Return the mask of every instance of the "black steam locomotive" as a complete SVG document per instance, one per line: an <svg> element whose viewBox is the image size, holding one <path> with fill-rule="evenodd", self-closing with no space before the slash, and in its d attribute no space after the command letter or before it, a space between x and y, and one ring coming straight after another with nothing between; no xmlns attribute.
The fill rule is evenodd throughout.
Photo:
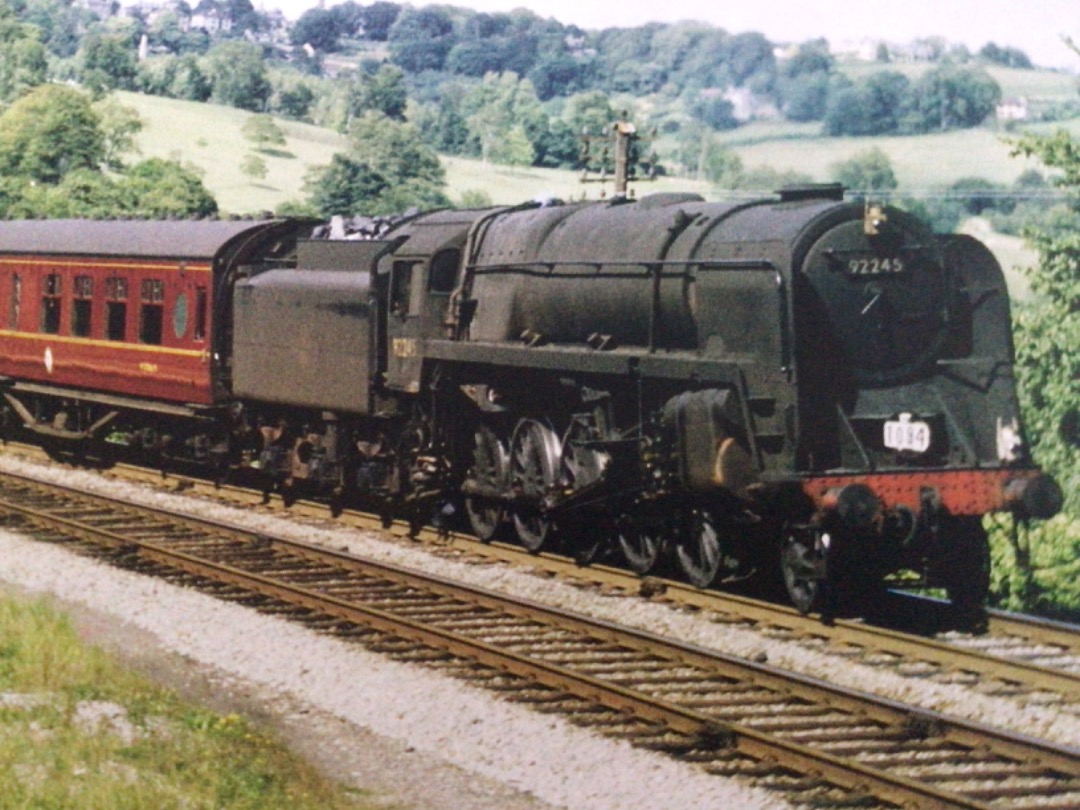
<svg viewBox="0 0 1080 810"><path fill-rule="evenodd" d="M771 198L722 204L683 193L406 216L359 239L311 237L313 223L276 220L240 223L0 223L0 320L8 318L1 370L7 421L71 446L124 447L258 473L287 493L320 492L337 501L362 498L420 522L458 510L481 540L512 536L533 552L558 544L584 558L616 550L642 575L672 561L695 586L775 578L804 612L819 607L823 598L876 586L894 571L914 572L968 608L983 603L990 565L982 516L999 509L1041 519L1060 509L1061 490L1032 464L1024 446L1014 382L1008 296L1000 268L984 245L965 236L936 236L902 210L845 202L838 186L788 188Z"/></svg>

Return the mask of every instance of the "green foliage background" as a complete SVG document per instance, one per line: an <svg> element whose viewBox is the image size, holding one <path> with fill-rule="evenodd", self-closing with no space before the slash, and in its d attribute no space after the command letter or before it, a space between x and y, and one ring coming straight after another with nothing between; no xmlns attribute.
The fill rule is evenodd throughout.
<svg viewBox="0 0 1080 810"><path fill-rule="evenodd" d="M1039 264L1029 272L1033 297L1015 309L1015 334L1018 376L1028 433L1036 460L1055 476L1065 495L1065 512L1052 520L1035 526L1017 526L1008 521L999 521L993 534L994 596L1004 606L1080 620L1080 447L1080 302L1080 143L1064 130L1048 135L1022 137L1013 144L1018 155L1034 156L1054 172L1054 183L1069 194L1070 206L1039 227L1029 229L1028 235L1039 253Z"/></svg>

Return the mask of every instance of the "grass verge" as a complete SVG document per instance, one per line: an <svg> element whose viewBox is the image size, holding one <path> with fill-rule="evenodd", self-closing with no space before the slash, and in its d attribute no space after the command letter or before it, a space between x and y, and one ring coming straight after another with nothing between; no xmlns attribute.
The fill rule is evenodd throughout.
<svg viewBox="0 0 1080 810"><path fill-rule="evenodd" d="M177 696L120 667L99 648L83 645L68 618L43 600L28 602L0 597L0 786L0 810L32 808L79 808L83 810L141 810L148 808L207 808L265 810L328 810L369 808L360 795L332 783L237 714L222 715L182 702Z"/></svg>

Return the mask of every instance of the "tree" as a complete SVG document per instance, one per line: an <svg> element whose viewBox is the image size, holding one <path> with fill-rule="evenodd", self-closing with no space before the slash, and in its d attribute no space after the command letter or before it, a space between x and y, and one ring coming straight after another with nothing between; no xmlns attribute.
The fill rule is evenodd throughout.
<svg viewBox="0 0 1080 810"><path fill-rule="evenodd" d="M402 6L392 2L376 2L362 8L362 21L365 37L374 41L386 41L392 27L397 20L402 10Z"/></svg>
<svg viewBox="0 0 1080 810"><path fill-rule="evenodd" d="M804 122L824 119L828 110L829 91L831 83L830 75L824 71L800 74L783 80L780 84L782 101L781 108L786 118L792 121Z"/></svg>
<svg viewBox="0 0 1080 810"><path fill-rule="evenodd" d="M742 173L742 164L740 158L721 144L714 132L699 125L684 128L680 134L677 158L688 174L696 179L704 179L718 186L729 189L737 187Z"/></svg>
<svg viewBox="0 0 1080 810"><path fill-rule="evenodd" d="M309 176L307 185L312 206L322 212L349 214L386 214L400 212L414 206L425 208L443 207L450 204L444 192L445 173L436 153L424 145L416 128L409 124L396 121L374 111L367 111L350 125L350 146L347 154L334 155L329 166L313 170Z"/></svg>
<svg viewBox="0 0 1080 810"><path fill-rule="evenodd" d="M482 83L467 94L463 105L470 136L479 143L482 159L502 162L507 153L503 148L514 128L521 128L521 134L542 129L546 123L546 118L531 83L527 79L523 80L513 73L496 74L489 73ZM522 152L519 141L515 147L515 159L519 158Z"/></svg>
<svg viewBox="0 0 1080 810"><path fill-rule="evenodd" d="M800 45L795 55L782 64L778 84L781 107L786 117L794 121L806 121L821 120L825 114L831 78L835 62L826 39L817 39Z"/></svg>
<svg viewBox="0 0 1080 810"><path fill-rule="evenodd" d="M409 124L396 121L376 112L368 111L355 121L350 128L349 157L373 167L391 183L415 179L440 187L445 183L445 172L436 154L423 144L416 129Z"/></svg>
<svg viewBox="0 0 1080 810"><path fill-rule="evenodd" d="M256 180L262 180L268 175L268 167L265 161L261 156L251 153L244 156L240 169L244 175Z"/></svg>
<svg viewBox="0 0 1080 810"><path fill-rule="evenodd" d="M331 52L337 50L341 34L338 18L332 11L324 8L317 7L306 10L298 19L290 32L290 40L294 45L303 46L307 45L317 50Z"/></svg>
<svg viewBox="0 0 1080 810"><path fill-rule="evenodd" d="M329 166L315 170L309 175L307 183L310 190L309 200L320 216L327 217L338 215L347 216L362 214L393 213L389 211L379 211L379 198L389 187L388 180L367 164L336 153Z"/></svg>
<svg viewBox="0 0 1080 810"><path fill-rule="evenodd" d="M269 147L284 146L286 142L285 134L269 114L257 114L248 117L242 125L241 130L245 138L253 142L259 151L268 151Z"/></svg>
<svg viewBox="0 0 1080 810"><path fill-rule="evenodd" d="M900 128L899 112L910 94L910 81L901 73L894 71L879 71L856 83L842 77L833 78L825 107L823 127L826 134L834 136L858 136L895 133Z"/></svg>
<svg viewBox="0 0 1080 810"><path fill-rule="evenodd" d="M100 127L104 142L104 152L103 161L105 166L111 169L118 170L123 168L122 158L125 154L138 151L135 138L144 125L135 108L121 104L115 97L111 96L94 104L92 109L99 115Z"/></svg>
<svg viewBox="0 0 1080 810"><path fill-rule="evenodd" d="M157 219L213 216L219 211L216 201L204 185L197 171L173 161L156 158L151 158L134 165L124 177L123 190L126 200L126 213L135 216Z"/></svg>
<svg viewBox="0 0 1080 810"><path fill-rule="evenodd" d="M219 0L226 14L232 22L232 27L235 32L240 33L259 30L263 22L250 0Z"/></svg>
<svg viewBox="0 0 1080 810"><path fill-rule="evenodd" d="M17 175L39 182L56 183L68 172L81 168L97 169L105 159L105 140L100 128L100 118L92 109L88 98L77 90L57 85L42 85L12 104L0 117L0 174Z"/></svg>
<svg viewBox="0 0 1080 810"><path fill-rule="evenodd" d="M718 130L732 129L739 125L734 114L734 105L717 90L713 89L699 95L689 106L689 111L692 116L712 128Z"/></svg>
<svg viewBox="0 0 1080 810"><path fill-rule="evenodd" d="M860 153L846 161L831 166L831 174L834 179L853 191L867 195L883 192L892 192L899 185L888 156L880 149L876 147Z"/></svg>
<svg viewBox="0 0 1080 810"><path fill-rule="evenodd" d="M409 74L426 70L441 70L444 66L448 55L455 43L452 20L445 9L438 7L428 7L417 9L405 7L389 31L388 38L391 60Z"/></svg>
<svg viewBox="0 0 1080 810"><path fill-rule="evenodd" d="M1011 47L1001 47L992 42L989 42L979 50L978 55L981 59L994 64L1021 69L1033 69L1033 63L1026 53L1019 49Z"/></svg>
<svg viewBox="0 0 1080 810"><path fill-rule="evenodd" d="M261 47L249 42L235 41L224 41L214 46L205 57L206 74L209 78L212 89L212 99L219 103L247 110L258 112L265 110L272 91Z"/></svg>
<svg viewBox="0 0 1080 810"><path fill-rule="evenodd" d="M1029 240L1039 253L1038 265L1027 272L1035 300L1014 305L1016 371L1025 426L1032 456L1057 479L1065 495L1065 514L1042 525L1023 527L1007 526L992 535L995 602L1013 608L1044 613L1070 611L1065 615L1074 622L1080 607L1080 592L1074 572L1075 561L1080 555L1080 386L1080 143L1064 130L1050 135L1028 135L1013 144L1015 154L1038 158L1054 174L1054 183L1067 193L1070 205L1054 228L1046 225L1028 230Z"/></svg>
<svg viewBox="0 0 1080 810"><path fill-rule="evenodd" d="M571 96L566 105L564 113L564 118L571 127L578 137L587 134L599 136L606 133L618 117L607 95L599 91L592 91Z"/></svg>
<svg viewBox="0 0 1080 810"><path fill-rule="evenodd" d="M409 116L411 122L417 126L425 143L440 153L454 155L466 154L469 137L469 132L462 108L461 99L466 91L459 85L453 85L446 88L437 104L415 105Z"/></svg>
<svg viewBox="0 0 1080 810"><path fill-rule="evenodd" d="M285 117L297 120L308 120L311 108L315 100L315 92L305 81L296 81L294 84L283 83L279 85L271 101L271 105L275 112Z"/></svg>
<svg viewBox="0 0 1080 810"><path fill-rule="evenodd" d="M404 120L408 97L404 74L399 67L382 63L374 73L361 73L359 77L349 85L348 100L348 116L350 120L368 110L373 110L393 119Z"/></svg>
<svg viewBox="0 0 1080 810"><path fill-rule="evenodd" d="M901 126L907 132L943 131L956 128L969 128L981 124L985 118L994 112L1002 96L1001 88L995 80L982 68L966 68L948 64L944 64L929 71L914 83L906 97Z"/></svg>
<svg viewBox="0 0 1080 810"><path fill-rule="evenodd" d="M21 23L8 6L0 2L0 104L10 102L45 81L47 66L44 47L40 40L40 29L34 26Z"/></svg>
<svg viewBox="0 0 1080 810"><path fill-rule="evenodd" d="M1044 449L1043 461L1053 463L1075 485L1064 487L1074 508L1080 507L1077 501L1080 452L1061 440L1060 425L1069 413L1080 408L1080 250L1080 143L1064 130L1048 136L1028 135L1014 143L1014 153L1037 158L1055 173L1053 182L1071 196L1072 227L1033 229L1027 234L1039 253L1039 264L1029 275L1033 292L1040 296L1038 306L1024 307L1018 320L1018 361L1030 407L1026 414L1027 426L1037 448Z"/></svg>
<svg viewBox="0 0 1080 810"><path fill-rule="evenodd" d="M135 56L135 49L127 38L118 36L100 35L90 35L84 39L80 52L82 63L81 77L82 83L97 94L116 89L130 90L134 88L138 72Z"/></svg>
<svg viewBox="0 0 1080 810"><path fill-rule="evenodd" d="M511 127L490 151L490 159L497 163L513 166L531 166L535 158L535 150L522 125L518 124Z"/></svg>
<svg viewBox="0 0 1080 810"><path fill-rule="evenodd" d="M175 72L169 87L169 95L176 98L202 102L208 101L212 96L213 88L211 79L205 72L196 58L190 55L184 55L177 60Z"/></svg>

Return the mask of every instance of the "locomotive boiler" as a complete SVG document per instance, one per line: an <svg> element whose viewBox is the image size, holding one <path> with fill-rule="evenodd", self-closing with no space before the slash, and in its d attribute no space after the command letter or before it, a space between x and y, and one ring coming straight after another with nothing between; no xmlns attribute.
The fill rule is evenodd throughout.
<svg viewBox="0 0 1080 810"><path fill-rule="evenodd" d="M198 271L215 278L205 316L177 315L179 297L197 294L163 285L164 345L204 364L203 402L167 399L149 387L162 372L142 358L143 391L118 388L117 376L66 375L1 360L10 420L52 437L130 445L252 470L285 493L322 492L337 501L366 500L419 522L462 515L480 539L513 538L534 552L557 545L585 559L615 553L642 575L672 563L696 586L774 580L804 612L881 585L890 574L906 570L919 584L940 586L965 609L982 604L988 590L989 558L982 516L1001 509L1040 519L1058 511L1062 494L1026 453L1016 395L1007 292L1000 268L984 245L966 236L938 236L901 209L846 202L838 185L787 188L774 197L720 204L683 194L416 214L385 223L366 239L303 238L311 223L285 221L239 224L203 243L199 262L169 257L169 279ZM57 308L58 328L43 339L37 313L24 313L2 339L64 349L109 338L74 334L78 268L95 247L52 249L43 231L0 240L11 262L41 267L31 305ZM202 317L205 349L181 346ZM46 304L50 267L62 277L55 305ZM138 312L131 312L132 342L140 347ZM140 267L152 263L132 246ZM99 322L108 327L103 295Z"/></svg>

